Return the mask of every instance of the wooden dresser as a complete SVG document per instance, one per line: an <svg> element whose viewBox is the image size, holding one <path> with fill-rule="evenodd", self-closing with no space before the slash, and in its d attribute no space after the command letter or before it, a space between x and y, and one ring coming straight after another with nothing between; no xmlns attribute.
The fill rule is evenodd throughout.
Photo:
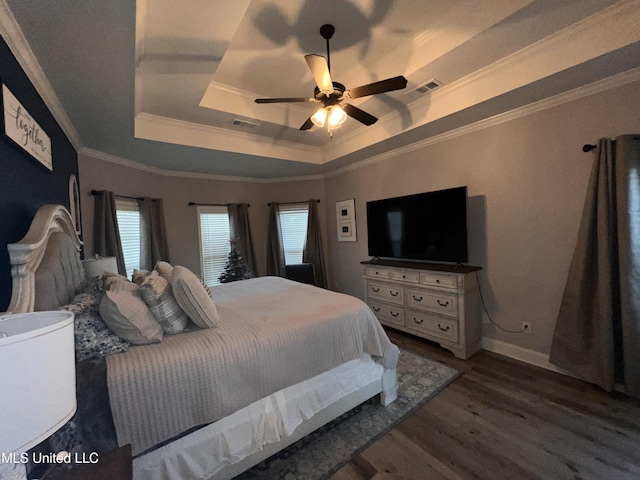
<svg viewBox="0 0 640 480"><path fill-rule="evenodd" d="M453 352L456 357L467 359L479 350L481 345L481 303L476 272L482 267L388 260L363 261L366 296L366 302L382 324L406 332L437 342L443 347Z"/></svg>

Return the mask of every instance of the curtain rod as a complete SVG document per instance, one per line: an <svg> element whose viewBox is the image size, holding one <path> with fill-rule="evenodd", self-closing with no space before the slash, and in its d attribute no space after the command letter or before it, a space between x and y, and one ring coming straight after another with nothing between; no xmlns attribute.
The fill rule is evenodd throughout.
<svg viewBox="0 0 640 480"><path fill-rule="evenodd" d="M130 199L135 200L141 200L145 197L137 197L129 196L114 194L114 196L122 198ZM96 190L91 190L90 193L93 196L95 196L99 194L101 192Z"/></svg>
<svg viewBox="0 0 640 480"><path fill-rule="evenodd" d="M582 148L582 151L586 153L591 151L598 147L596 146L598 145L590 144L584 144ZM633 140L639 140L640 138L640 137L633 137ZM615 143L615 140L612 140L613 143Z"/></svg>
<svg viewBox="0 0 640 480"><path fill-rule="evenodd" d="M233 204L226 204L208 203L204 203L188 202L188 205L191 206L228 206ZM252 205L248 204L247 203L247 207L249 207Z"/></svg>
<svg viewBox="0 0 640 480"><path fill-rule="evenodd" d="M302 200L304 201L290 202L270 202L266 205L271 206L272 203L275 203L277 205L285 205L298 204L307 203L310 201L308 200ZM314 200L318 203L320 203L320 200L318 199Z"/></svg>

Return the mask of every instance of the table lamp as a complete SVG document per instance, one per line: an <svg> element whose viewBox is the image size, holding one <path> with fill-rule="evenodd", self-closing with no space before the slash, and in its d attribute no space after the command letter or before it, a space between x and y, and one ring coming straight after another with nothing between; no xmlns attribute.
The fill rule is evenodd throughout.
<svg viewBox="0 0 640 480"><path fill-rule="evenodd" d="M0 478L26 478L27 451L47 438L65 424L76 412L74 332L73 312L51 311L0 316Z"/></svg>
<svg viewBox="0 0 640 480"><path fill-rule="evenodd" d="M85 276L87 279L102 275L106 272L113 273L118 273L118 267L115 257L103 257L96 255L83 261L83 265L85 272Z"/></svg>

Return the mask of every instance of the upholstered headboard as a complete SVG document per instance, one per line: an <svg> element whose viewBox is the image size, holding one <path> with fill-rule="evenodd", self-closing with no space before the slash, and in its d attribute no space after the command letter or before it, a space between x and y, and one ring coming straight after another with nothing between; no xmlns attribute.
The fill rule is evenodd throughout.
<svg viewBox="0 0 640 480"><path fill-rule="evenodd" d="M21 313L55 309L71 301L78 287L85 278L80 255L82 243L76 234L76 230L70 215L66 208L60 205L45 205L37 212L25 237L17 243L8 245L13 283L12 295L8 313Z"/></svg>

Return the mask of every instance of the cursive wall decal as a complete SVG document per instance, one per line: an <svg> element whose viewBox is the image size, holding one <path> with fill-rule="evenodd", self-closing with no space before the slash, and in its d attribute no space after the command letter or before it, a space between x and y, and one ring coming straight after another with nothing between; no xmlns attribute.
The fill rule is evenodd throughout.
<svg viewBox="0 0 640 480"><path fill-rule="evenodd" d="M49 170L53 171L51 141L49 137L7 87L3 83L2 88L5 133L10 139L40 162Z"/></svg>

